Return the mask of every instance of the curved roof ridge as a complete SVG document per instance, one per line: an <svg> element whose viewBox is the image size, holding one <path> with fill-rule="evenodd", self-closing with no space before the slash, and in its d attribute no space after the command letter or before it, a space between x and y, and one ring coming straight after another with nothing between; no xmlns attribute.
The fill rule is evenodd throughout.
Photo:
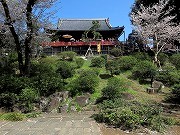
<svg viewBox="0 0 180 135"><path fill-rule="evenodd" d="M97 22L98 20L100 24L100 28L97 29L99 30L113 30L114 28L117 29L121 27L112 27L110 23L109 18L99 18L93 19L95 18L87 19L86 18L80 19L68 19L64 18L66 19L59 19L58 22L57 29L66 31L66 30L70 31L69 30L73 31L74 30L82 31L89 30L92 26L92 22L97 20Z"/></svg>
<svg viewBox="0 0 180 135"><path fill-rule="evenodd" d="M58 20L68 20L72 21L81 20L86 20L84 21L88 20L86 21L91 20L89 21L96 20L102 20L103 21L109 19L107 18L61 18Z"/></svg>

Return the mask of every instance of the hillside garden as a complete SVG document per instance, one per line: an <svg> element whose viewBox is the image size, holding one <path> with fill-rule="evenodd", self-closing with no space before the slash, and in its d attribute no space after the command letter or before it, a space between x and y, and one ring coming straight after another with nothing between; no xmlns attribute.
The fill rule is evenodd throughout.
<svg viewBox="0 0 180 135"><path fill-rule="evenodd" d="M85 59L72 52L63 52L55 56L45 56L34 58L31 62L30 76L28 77L19 76L17 61L17 54L15 53L10 54L1 58L1 63L0 68L1 72L0 83L0 108L5 112L14 112L12 113L1 113L0 119L19 120L29 117L29 116L34 117L42 111L38 106L41 98L44 97L48 97L57 92L68 91L70 97L62 103L59 103L59 107L63 104L68 104L70 109L70 105L75 105L75 111L82 111L86 108L90 109L95 104L98 108L96 113L94 116L95 120L120 128L124 130L134 130L142 127L146 127L152 130L163 131L168 125L179 124L179 117L172 117L171 115L167 115L171 108L167 108L162 105L162 102L166 102L175 104L179 104L179 93L180 69L178 61L180 58L180 54L174 54L171 56L164 54L160 55L159 60L162 60L162 70L159 70L152 62L152 58L146 53L141 52L133 53L132 55L115 57L111 55L101 55L93 57L94 58ZM162 82L165 86L159 93L149 94L145 90L151 86L153 80ZM76 103L74 99L78 96L90 94L90 100L86 106L82 107ZM68 108L66 112L72 112Z"/></svg>

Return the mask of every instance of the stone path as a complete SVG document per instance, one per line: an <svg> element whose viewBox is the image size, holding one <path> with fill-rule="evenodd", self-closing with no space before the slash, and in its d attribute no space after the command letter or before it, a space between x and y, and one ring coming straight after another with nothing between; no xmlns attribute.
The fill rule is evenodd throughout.
<svg viewBox="0 0 180 135"><path fill-rule="evenodd" d="M72 114L43 114L43 116L41 117L28 119L28 120L16 122L2 121L0 121L0 135L101 135L100 127L99 126L93 119L94 118L90 118L90 114L80 113L76 113Z"/></svg>

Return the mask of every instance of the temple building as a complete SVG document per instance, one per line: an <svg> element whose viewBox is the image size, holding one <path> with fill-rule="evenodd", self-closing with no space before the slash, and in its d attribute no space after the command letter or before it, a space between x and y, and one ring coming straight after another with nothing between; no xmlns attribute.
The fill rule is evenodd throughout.
<svg viewBox="0 0 180 135"><path fill-rule="evenodd" d="M109 22L109 19L59 19L58 24L56 29L50 28L52 29L46 29L46 31L50 36L52 40L51 42L45 42L42 44L44 53L46 54L53 55L63 51L73 51L77 53L78 54L83 55L87 54L88 51L90 51L94 54L100 53L103 54L108 54L111 49L119 45L119 41L118 38L122 35L124 30L124 26L120 27L112 27ZM94 25L94 22L98 22L98 27ZM97 35L99 35L99 38L93 38ZM83 38L83 35L87 36Z"/></svg>

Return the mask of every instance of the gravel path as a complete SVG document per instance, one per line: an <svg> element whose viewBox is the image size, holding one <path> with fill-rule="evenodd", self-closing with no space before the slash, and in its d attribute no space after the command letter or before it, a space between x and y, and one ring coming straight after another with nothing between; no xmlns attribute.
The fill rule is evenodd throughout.
<svg viewBox="0 0 180 135"><path fill-rule="evenodd" d="M94 118L90 118L90 114L78 113L75 114L43 114L43 116L41 117L29 119L25 121L14 122L4 121L0 121L0 135L101 135L100 127L99 126L93 119Z"/></svg>

